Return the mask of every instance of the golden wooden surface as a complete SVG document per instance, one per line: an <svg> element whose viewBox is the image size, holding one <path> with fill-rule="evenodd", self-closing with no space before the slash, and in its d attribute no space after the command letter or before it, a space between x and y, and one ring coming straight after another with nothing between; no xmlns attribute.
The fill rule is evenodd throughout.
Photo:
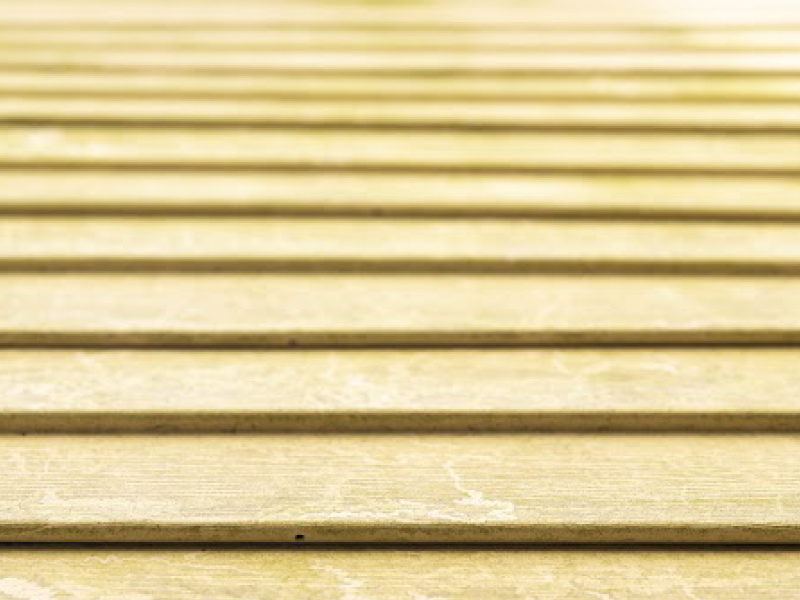
<svg viewBox="0 0 800 600"><path fill-rule="evenodd" d="M604 596L618 600L640 600L643 596L655 600L753 600L784 600L792 595L800 584L800 556L793 550L636 550L547 550L393 549L351 550L227 549L210 546L187 548L117 548L101 547L0 549L0 593L11 599L28 598L75 600L105 600L110 597L185 600L201 597L289 600L358 600L363 599L388 600L423 598L514 600L579 600Z"/></svg>
<svg viewBox="0 0 800 600"><path fill-rule="evenodd" d="M41 0L35 3L16 2L4 8L3 22L11 26L19 24L35 24L39 26L82 25L101 25L127 27L162 25L178 29L196 24L287 25L311 27L334 24L361 24L374 27L514 27L626 25L644 27L677 27L717 25L749 28L754 25L783 27L800 25L794 4L786 0L754 0L730 2L707 0L701 3L691 0L619 0L612 2L597 2L590 5L576 0L540 3L514 1L484 2L443 1L418 3L330 2L269 2L236 1L225 5L207 1L159 3L153 2L125 1L110 3L96 0L78 1Z"/></svg>
<svg viewBox="0 0 800 600"><path fill-rule="evenodd" d="M498 129L564 130L579 129L653 131L727 131L787 133L800 130L800 105L791 102L769 103L755 111L750 103L668 102L633 106L629 103L567 102L518 102L437 100L387 100L377 103L371 100L192 100L85 98L43 98L21 96L12 98L0 98L0 123L55 125L64 124L155 125L160 124L204 127L246 125L256 127L330 127L420 129L432 130L443 129L489 130Z"/></svg>
<svg viewBox="0 0 800 600"><path fill-rule="evenodd" d="M244 74L225 72L212 75L202 74L115 71L102 73L24 70L0 71L0 94L5 97L23 94L60 97L134 98L138 97L198 99L218 98L290 99L315 98L377 100L402 99L528 101L552 99L630 101L633 108L638 102L661 101L791 102L800 98L800 77L758 74L724 75L671 74L668 78L661 75L589 74L468 75L445 72L425 75L381 74L302 73L282 74L278 73ZM757 113L763 104L754 104L753 111Z"/></svg>
<svg viewBox="0 0 800 600"><path fill-rule="evenodd" d="M195 50L109 49L104 50L52 48L12 49L0 47L0 68L74 69L123 71L128 70L196 71L203 72L229 70L247 72L293 71L362 72L436 73L442 71L461 73L550 73L554 72L601 73L719 73L746 74L755 73L800 75L800 51L738 53L701 51L678 51L670 53L632 53L628 51L542 52L501 52L488 50L472 53L457 51L386 51L284 50L275 52L235 50L226 52Z"/></svg>
<svg viewBox="0 0 800 600"><path fill-rule="evenodd" d="M0 29L0 46L9 48L48 47L115 49L255 49L282 50L294 48L313 49L440 49L447 50L460 49L478 51L505 49L510 51L535 50L629 49L634 52L696 50L739 52L743 51L800 49L800 27L707 28L636 28L613 26L602 28L541 28L500 30L487 27L430 29L426 28L383 28L378 30L354 26L314 28L263 27L257 28L208 25L204 27L174 29L61 27L55 28L20 27Z"/></svg>
<svg viewBox="0 0 800 600"><path fill-rule="evenodd" d="M712 273L735 274L800 273L800 238L796 225L758 224L658 223L494 220L396 219L232 219L196 218L82 219L9 218L0 223L0 267L7 270L230 271L261 271L265 270L383 272L459 272Z"/></svg>
<svg viewBox="0 0 800 600"><path fill-rule="evenodd" d="M783 543L800 543L800 438L795 435L584 434L498 435L248 435L0 436L0 462L5 482L0 492L0 540L22 542L295 542L435 542Z"/></svg>
<svg viewBox="0 0 800 600"><path fill-rule="evenodd" d="M563 430L788 431L800 429L800 402L796 393L800 380L797 349L590 349L373 350L235 351L2 350L0 354L0 431L116 432L231 431L522 431Z"/></svg>
<svg viewBox="0 0 800 600"><path fill-rule="evenodd" d="M733 344L796 343L800 338L800 282L794 278L726 277L627 277L517 276L282 274L256 275L108 275L30 274L0 276L0 344L13 345L59 344L97 346L224 345L231 346L474 345L646 344L651 343Z"/></svg>
<svg viewBox="0 0 800 600"><path fill-rule="evenodd" d="M564 171L568 172L605 171L717 173L794 174L800 167L800 138L793 136L757 134L671 134L519 132L448 133L411 131L377 132L356 132L336 129L260 130L241 128L206 130L152 127L123 128L117 127L0 127L0 166L114 167L118 168L151 167L169 169L194 168L198 169L235 168L250 170L287 168L361 171L506 172Z"/></svg>
<svg viewBox="0 0 800 600"><path fill-rule="evenodd" d="M614 27L599 28L517 29L498 30L488 27L429 29L425 28L401 29L384 28L380 30L350 26L309 29L265 26L257 29L245 27L211 26L175 29L62 27L56 28L21 27L0 29L0 46L9 48L48 47L113 49L118 48L143 49L152 48L175 49L257 49L282 50L294 48L315 49L440 49L447 50L460 49L477 51L504 49L511 51L536 50L628 49L634 52L696 50L739 52L743 51L800 49L800 28L728 28L678 29Z"/></svg>
<svg viewBox="0 0 800 600"><path fill-rule="evenodd" d="M791 176L710 177L703 175L526 174L424 173L330 173L309 171L245 172L180 172L139 170L111 171L97 170L0 169L0 213L20 215L180 215L296 215L324 217L336 216L523 217L670 219L713 219L719 221L800 220L800 180Z"/></svg>

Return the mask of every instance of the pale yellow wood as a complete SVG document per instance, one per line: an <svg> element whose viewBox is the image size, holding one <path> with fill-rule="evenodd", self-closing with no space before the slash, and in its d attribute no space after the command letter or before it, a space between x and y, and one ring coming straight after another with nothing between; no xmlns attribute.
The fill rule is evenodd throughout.
<svg viewBox="0 0 800 600"><path fill-rule="evenodd" d="M767 103L651 102L641 104L584 102L518 102L435 100L263 100L189 100L90 98L44 98L21 96L12 98L0 98L0 123L70 124L79 123L148 125L157 124L211 126L243 125L284 127L311 126L373 128L490 130L494 128L518 129L605 129L716 131L800 131L800 103Z"/></svg>
<svg viewBox="0 0 800 600"><path fill-rule="evenodd" d="M481 27L589 25L597 24L680 27L715 24L751 27L755 24L784 27L797 25L796 5L789 1L752 0L735 2L683 0L643 0L586 3L575 0L531 4L527 2L467 2L449 1L401 3L351 2L235 2L222 5L215 2L172 2L168 4L153 2L69 2L46 0L34 3L14 2L3 8L2 21L8 25L25 23L47 25L72 24L99 24L116 26L169 25L178 27L196 24L280 24L309 25L355 23L371 26L410 26Z"/></svg>
<svg viewBox="0 0 800 600"><path fill-rule="evenodd" d="M0 222L0 268L7 270L32 270L257 271L261 270L419 272L553 272L777 274L800 273L800 228L796 225L544 220L344 219L166 218L155 220L151 218L115 218L99 219L7 218Z"/></svg>
<svg viewBox="0 0 800 600"><path fill-rule="evenodd" d="M97 345L228 345L232 346L581 344L658 343L795 343L800 341L800 281L794 278L698 277L543 276L369 275L298 274L288 275L112 275L32 274L0 276L0 343L11 345L50 344Z"/></svg>
<svg viewBox="0 0 800 600"><path fill-rule="evenodd" d="M476 350L384 350L226 351L0 350L0 431L52 432L301 431L541 431L554 430L795 431L800 429L798 350L792 349L652 349Z"/></svg>
<svg viewBox="0 0 800 600"><path fill-rule="evenodd" d="M53 96L63 99L72 96L182 98L220 98L291 99L314 98L387 100L391 98L461 100L477 99L500 100L573 99L707 101L793 101L800 98L800 77L772 75L729 75L721 76L672 74L668 77L657 75L590 74L530 75L461 75L450 73L420 75L310 74L270 74L246 75L227 73L211 75L195 74L126 72L122 73L14 71L0 71L0 92L6 96L19 94Z"/></svg>
<svg viewBox="0 0 800 600"><path fill-rule="evenodd" d="M402 215L579 217L688 218L797 220L800 216L800 180L790 176L735 177L629 175L543 174L515 175L414 173L410 174L370 173L256 172L181 172L128 170L124 172L48 170L17 171L0 169L0 212L26 215L43 213L202 214L386 215L395 218Z"/></svg>
<svg viewBox="0 0 800 600"><path fill-rule="evenodd" d="M0 494L0 541L228 542L247 541L294 542L299 534L305 542L626 542L775 543L800 541L800 439L795 435L611 435L561 434L539 435L275 435L85 436L0 436L0 467L4 476Z"/></svg>
<svg viewBox="0 0 800 600"><path fill-rule="evenodd" d="M123 71L128 70L204 71L281 72L301 71L358 73L362 72L437 73L442 71L454 73L502 73L507 72L530 73L569 72L586 73L727 73L748 75L756 73L800 75L800 51L738 53L699 51L684 51L668 53L638 53L627 51L543 52L453 51L319 50L241 51L183 50L165 51L145 48L134 50L117 49L27 48L11 49L0 47L0 68L74 69Z"/></svg>
<svg viewBox="0 0 800 600"><path fill-rule="evenodd" d="M625 171L719 173L777 173L793 175L800 169L800 137L759 134L726 135L665 133L656 135L636 134L525 132L360 132L320 129L286 130L200 130L189 128L161 128L47 127L0 127L0 166L25 165L43 167L111 166L126 168L140 166L260 169L266 168L392 170L481 172L570 171Z"/></svg>
<svg viewBox="0 0 800 600"><path fill-rule="evenodd" d="M490 50L494 48L513 50L611 48L623 48L635 51L664 50L711 50L716 51L779 50L800 48L800 28L731 28L635 29L623 27L610 27L603 29L571 28L522 30L511 28L505 31L491 28L399 29L384 28L380 30L357 27L304 28L264 27L255 29L244 26L239 28L207 26L198 28L72 28L31 28L21 27L0 29L0 45L11 48L60 46L76 48L85 47L115 48L234 49L346 48L357 49L438 49Z"/></svg>
<svg viewBox="0 0 800 600"><path fill-rule="evenodd" d="M605 549L513 549L509 550L435 549L322 550L306 549L144 548L94 547L63 548L0 548L0 593L11 599L66 600L106 600L110 597L138 600L194 600L199 597L251 600L258 597L274 600L390 600L424 598L455 600L585 600L589 598L672 600L787 600L800 588L800 552L794 550L656 549L635 550Z"/></svg>

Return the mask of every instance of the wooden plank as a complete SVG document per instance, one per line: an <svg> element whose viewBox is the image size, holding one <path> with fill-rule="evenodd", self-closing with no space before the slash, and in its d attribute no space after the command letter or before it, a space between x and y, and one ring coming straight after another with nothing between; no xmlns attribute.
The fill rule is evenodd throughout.
<svg viewBox="0 0 800 600"><path fill-rule="evenodd" d="M97 170L0 170L0 213L8 215L74 214L151 215L348 215L424 216L618 218L637 219L800 220L800 181L797 177L680 175L522 174L426 173L402 174L383 173L267 172L182 172L131 170L120 172Z"/></svg>
<svg viewBox="0 0 800 600"><path fill-rule="evenodd" d="M518 173L542 171L555 172L618 172L796 174L800 168L800 139L793 136L758 134L635 134L527 132L458 132L454 133L410 131L362 132L323 129L283 130L216 129L203 131L188 128L20 127L0 127L0 167L98 167L131 168L136 167L257 170L266 169L326 169L336 171L405 171Z"/></svg>
<svg viewBox="0 0 800 600"><path fill-rule="evenodd" d="M6 218L0 224L0 269L25 271L58 270L99 271L296 271L540 273L619 273L800 274L800 228L796 225L777 224L637 223L615 221L513 220L376 219L196 218L164 218L156 220L149 218L110 218L102 219Z"/></svg>
<svg viewBox="0 0 800 600"><path fill-rule="evenodd" d="M795 393L800 383L797 349L572 349L390 350L221 351L1 350L0 358L0 432L207 432L286 431L309 432L344 431L796 431L800 429L800 401Z"/></svg>
<svg viewBox="0 0 800 600"><path fill-rule="evenodd" d="M113 73L14 71L0 71L0 95L55 96L61 99L73 96L174 98L283 99L297 100L307 98L382 100L394 99L530 101L540 99L670 101L795 101L800 99L800 77L775 75L669 75L578 74L538 75L464 75L442 73L419 76L395 74L371 75L318 73L306 75L300 73L244 75L221 73L215 75L139 72Z"/></svg>
<svg viewBox="0 0 800 600"><path fill-rule="evenodd" d="M740 26L751 27L755 24L782 27L797 25L796 6L785 0L766 2L694 2L682 0L596 2L589 6L577 1L562 1L534 5L524 2L433 2L405 4L380 4L357 2L334 3L316 2L286 2L263 4L255 2L234 2L222 7L214 2L172 3L168 6L153 2L75 2L41 1L32 6L17 2L10 5L3 12L2 21L10 26L18 24L53 25L151 26L156 25L180 26L245 24L294 25L363 24L373 26L413 27L417 26L500 27L527 25L537 26L614 25L683 27L705 25Z"/></svg>
<svg viewBox="0 0 800 600"><path fill-rule="evenodd" d="M0 344L13 345L161 346L166 345L199 346L505 345L694 343L773 344L800 342L800 281L789 278L614 277L578 278L571 276L343 275L339 274L291 275L31 275L0 275Z"/></svg>
<svg viewBox="0 0 800 600"><path fill-rule="evenodd" d="M651 600L670 600L695 597L707 600L784 600L800 586L800 553L792 549L702 550L549 549L529 550L421 549L319 550L311 547L300 550L251 548L233 549L208 546L199 548L35 547L0 549L3 572L0 591L14 598L105 600L123 590L131 597L189 600L199 597L260 598L311 600L322 598L367 598L378 600L419 597L424 598L511 600L537 598L572 600L606 596L618 600L639 600L644 592Z"/></svg>
<svg viewBox="0 0 800 600"><path fill-rule="evenodd" d="M717 73L746 74L755 73L800 75L800 52L710 52L636 53L628 51L614 52L597 50L584 52L513 52L481 51L472 53L439 51L316 51L284 50L272 52L177 50L171 51L110 49L106 50L57 48L12 49L0 48L0 68L8 69L107 70L114 71L147 70L175 72L278 72L405 73L556 73L675 73L690 74Z"/></svg>
<svg viewBox="0 0 800 600"><path fill-rule="evenodd" d="M516 435L275 435L0 436L0 464L5 480L0 492L0 540L11 542L264 542L487 543L795 543L800 541L800 438L795 435L588 435L584 434Z"/></svg>
<svg viewBox="0 0 800 600"><path fill-rule="evenodd" d="M396 50L413 49L471 50L482 49L532 50L541 49L571 50L592 48L605 49L629 49L641 52L649 51L702 50L720 51L785 50L800 48L800 29L791 28L766 30L759 28L737 30L701 28L687 30L610 28L605 30L579 30L499 31L495 29L410 30L406 29L378 31L360 28L293 29L285 28L240 29L211 27L171 31L164 29L96 29L74 28L47 29L18 27L14 29L0 29L0 46L14 48L59 46L73 48L91 47L137 49L290 49L294 48Z"/></svg>
<svg viewBox="0 0 800 600"><path fill-rule="evenodd" d="M784 50L800 48L800 28L740 28L633 29L624 27L609 27L605 29L568 28L528 30L512 29L504 31L490 28L432 29L427 28L378 30L360 27L300 28L275 27L243 28L207 26L198 28L114 29L77 27L51 28L0 28L0 46L12 48L60 46L74 48L90 47L138 49L152 48L173 49L283 49L302 48L325 49L367 49L372 50L395 49L489 50L494 49L522 50L553 49L571 50L592 48L630 49L636 51L705 50L733 52L751 50Z"/></svg>
<svg viewBox="0 0 800 600"><path fill-rule="evenodd" d="M679 131L719 133L723 131L800 132L800 105L796 103L771 103L767 104L690 102L645 104L581 102L520 102L433 100L265 100L188 100L91 98L47 98L20 96L12 98L0 98L0 123L51 125L73 124L128 125L163 125L196 127L241 126L264 127L320 127L413 129L518 130L590 130Z"/></svg>

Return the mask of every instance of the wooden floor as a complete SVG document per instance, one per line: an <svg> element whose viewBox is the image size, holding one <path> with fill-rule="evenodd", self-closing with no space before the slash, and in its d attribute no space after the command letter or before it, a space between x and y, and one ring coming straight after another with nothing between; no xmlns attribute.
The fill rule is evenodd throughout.
<svg viewBox="0 0 800 600"><path fill-rule="evenodd" d="M418 599L789 600L800 586L800 31L800 8L791 0L599 0L427 0L423 2L200 0L39 0L6 2L0 14L0 599Z"/></svg>

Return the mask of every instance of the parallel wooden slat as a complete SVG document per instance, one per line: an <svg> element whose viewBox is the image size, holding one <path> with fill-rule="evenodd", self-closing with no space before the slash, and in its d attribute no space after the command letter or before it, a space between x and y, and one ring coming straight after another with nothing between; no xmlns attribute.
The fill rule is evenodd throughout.
<svg viewBox="0 0 800 600"><path fill-rule="evenodd" d="M42 98L21 96L16 98L0 98L0 123L32 123L46 125L71 124L153 125L157 124L204 127L212 126L307 127L402 128L489 130L500 128L516 131L520 129L609 129L659 131L681 130L718 132L735 131L800 132L800 104L787 102L766 104L689 102L649 103L634 105L627 103L504 102L439 100L402 101L282 100L191 100L80 98Z"/></svg>
<svg viewBox="0 0 800 600"><path fill-rule="evenodd" d="M303 549L232 549L209 546L198 548L134 548L102 547L0 549L0 560L3 566L0 590L11 598L57 598L67 600L105 600L124 589L129 598L188 600L199 597L266 598L277 600L317 600L324 598L391 600L414 597L427 598L507 600L580 600L605 596L618 600L667 600L699 598L706 600L786 600L800 585L800 553L794 550L676 550L540 549L536 550L412 549L331 550Z"/></svg>
<svg viewBox="0 0 800 600"><path fill-rule="evenodd" d="M164 218L157 220L150 218L73 219L7 218L0 223L0 269L8 270L234 271L285 270L306 271L447 272L515 272L783 274L800 273L800 228L796 225L761 224L633 223L614 221L513 220L373 219L325 219Z"/></svg>
<svg viewBox="0 0 800 600"><path fill-rule="evenodd" d="M205 28L155 29L49 28L0 28L0 46L46 48L50 46L142 49L146 48L265 49L312 48L321 49L349 48L358 49L439 49L491 50L496 48L510 50L612 48L624 48L639 52L654 50L708 50L733 52L751 50L800 49L800 28L741 28L636 29L621 27L598 29L575 28L516 30L501 31L489 28L431 30L427 29L372 29L355 27L306 29L281 27L231 28L210 26Z"/></svg>
<svg viewBox="0 0 800 600"><path fill-rule="evenodd" d="M6 96L23 94L53 96L63 99L71 96L181 98L245 98L268 99L331 98L385 100L392 98L456 100L485 99L515 101L543 99L615 100L730 101L793 101L800 98L800 77L772 75L704 76L674 74L667 77L656 75L589 74L529 75L461 75L449 73L428 74L424 76L395 75L289 74L236 75L229 73L210 75L194 74L49 72L0 70L0 94Z"/></svg>
<svg viewBox="0 0 800 600"><path fill-rule="evenodd" d="M72 49L80 48L125 49L214 49L220 51L262 49L276 50L297 49L333 50L337 49L372 50L498 50L520 51L543 50L629 49L645 53L649 51L706 51L744 52L758 50L786 51L800 48L800 29L766 31L762 29L732 31L709 29L697 29L684 32L665 30L544 30L531 32L487 30L415 30L322 29L315 31L292 29L201 29L179 31L135 29L130 30L86 29L29 29L23 28L0 30L0 47L11 49L60 47Z"/></svg>
<svg viewBox="0 0 800 600"><path fill-rule="evenodd" d="M776 543L800 541L800 439L795 435L549 435L361 435L183 436L0 436L0 464L4 484L0 489L0 540L22 542L241 542L249 541L296 542L539 542Z"/></svg>
<svg viewBox="0 0 800 600"><path fill-rule="evenodd" d="M278 3L236 2L221 6L214 2L172 3L168 5L152 2L67 2L42 0L34 4L15 2L4 8L2 21L8 25L25 24L49 25L76 24L131 27L160 25L178 28L187 26L232 24L315 26L346 23L372 26L419 27L498 27L583 25L594 27L601 25L665 26L680 27L715 24L751 27L755 24L782 27L799 25L795 6L788 1L708 2L661 0L644 3L637 1L596 2L588 6L582 2L551 2L533 5L528 2L442 2L380 4L357 2L336 3L318 2L282 2Z"/></svg>
<svg viewBox="0 0 800 600"><path fill-rule="evenodd" d="M601 51L571 52L509 52L486 51L466 53L458 51L300 51L296 50L264 51L233 51L225 52L194 50L163 51L148 49L133 50L115 49L104 50L57 48L12 49L0 48L0 69L72 69L124 71L135 70L206 72L222 71L261 72L299 71L357 73L361 72L436 73L579 73L726 73L746 75L752 73L800 75L800 51L735 53L700 51L693 52L685 51L663 54Z"/></svg>
<svg viewBox="0 0 800 600"><path fill-rule="evenodd" d="M0 213L24 215L44 214L251 215L349 215L510 217L650 218L740 220L798 220L800 216L800 178L764 176L728 177L658 175L544 174L515 175L414 173L410 174L373 173L255 172L180 172L129 170L118 172L98 170L24 170L0 169Z"/></svg>
<svg viewBox="0 0 800 600"><path fill-rule="evenodd" d="M798 350L794 349L642 349L438 350L170 351L67 350L2 350L0 356L0 432L177 432L286 431L311 432L342 431L672 431L797 431L800 427Z"/></svg>
<svg viewBox="0 0 800 600"><path fill-rule="evenodd" d="M795 343L800 341L800 280L779 278L615 277L575 278L571 276L341 275L49 275L7 275L0 277L0 343L8 345L54 344L102 346L215 345L241 346L386 345L468 345L672 343Z"/></svg>
<svg viewBox="0 0 800 600"><path fill-rule="evenodd" d="M187 128L0 127L0 166L81 167L235 168L249 170L273 168L385 171L505 172L552 171L584 172L589 171L635 171L677 173L708 173L795 174L800 171L800 137L759 134L725 135L664 133L656 135L636 134L525 132L361 132L347 130L305 129L296 131L232 129L198 130Z"/></svg>

